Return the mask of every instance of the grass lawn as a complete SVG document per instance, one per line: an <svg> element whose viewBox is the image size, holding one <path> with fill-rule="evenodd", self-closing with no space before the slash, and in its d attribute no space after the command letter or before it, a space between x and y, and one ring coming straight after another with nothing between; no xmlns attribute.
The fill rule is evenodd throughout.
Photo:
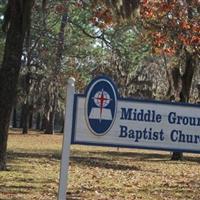
<svg viewBox="0 0 200 200"><path fill-rule="evenodd" d="M200 200L200 195L199 191L200 185L200 155L194 154L185 154L185 160L176 162L170 161L170 153L166 152L150 151L97 147L81 146L75 145L71 147L70 169L69 174L68 199L81 200L140 200ZM56 200L57 197L60 159L62 139L62 135L46 135L34 132L24 136L17 131L10 130L8 146L8 171L0 172L0 200Z"/></svg>

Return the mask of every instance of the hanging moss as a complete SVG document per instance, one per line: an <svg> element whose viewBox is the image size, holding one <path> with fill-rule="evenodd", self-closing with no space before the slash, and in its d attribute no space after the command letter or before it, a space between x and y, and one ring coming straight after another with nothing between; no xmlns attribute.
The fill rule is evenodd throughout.
<svg viewBox="0 0 200 200"><path fill-rule="evenodd" d="M93 5L97 7L100 6L105 6L112 11L113 15L115 16L115 20L118 22L124 21L127 20L132 19L138 15L139 5L140 1L138 0L104 0L102 1L98 0L94 0L93 3Z"/></svg>

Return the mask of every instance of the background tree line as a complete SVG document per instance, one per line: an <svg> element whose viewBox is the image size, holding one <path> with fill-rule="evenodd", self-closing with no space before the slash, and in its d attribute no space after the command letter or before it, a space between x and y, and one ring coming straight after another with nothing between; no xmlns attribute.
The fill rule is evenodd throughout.
<svg viewBox="0 0 200 200"><path fill-rule="evenodd" d="M200 103L200 80L199 57L199 4L197 0L189 1L185 0L179 1L105 1L64 0L56 1L50 0L36 1L11 0L1 1L0 14L2 29L0 36L1 59L0 78L0 168L5 169L8 128L11 118L11 126L21 128L24 134L28 133L28 128L34 128L52 135L56 129L62 132L64 120L64 101L66 93L65 88L68 78L73 75L76 80L76 90L81 93L91 78L99 74L103 74L111 76L117 84L121 95L139 98L168 100L196 103Z"/></svg>

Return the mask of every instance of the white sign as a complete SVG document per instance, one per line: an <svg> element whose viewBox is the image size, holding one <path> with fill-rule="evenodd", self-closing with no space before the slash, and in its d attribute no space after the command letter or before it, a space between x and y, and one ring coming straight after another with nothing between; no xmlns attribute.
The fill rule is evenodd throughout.
<svg viewBox="0 0 200 200"><path fill-rule="evenodd" d="M105 77L100 77L96 79L89 85L85 95L75 95L72 137L72 143L77 144L109 146L150 149L154 149L172 151L191 152L200 153L200 106L196 105L154 101L146 101L120 98L118 94L115 86L112 81Z"/></svg>

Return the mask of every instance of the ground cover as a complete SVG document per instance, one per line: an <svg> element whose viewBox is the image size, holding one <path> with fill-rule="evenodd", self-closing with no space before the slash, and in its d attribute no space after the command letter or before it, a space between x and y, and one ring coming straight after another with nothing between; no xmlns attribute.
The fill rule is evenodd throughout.
<svg viewBox="0 0 200 200"><path fill-rule="evenodd" d="M132 200L136 199L147 200L200 200L200 195L199 191L200 185L200 155L194 154L185 154L185 160L181 162L170 161L170 152L165 152L123 149L74 145L71 151L68 193L68 199L87 200ZM57 198L60 161L60 155L62 140L62 135L45 135L40 133L32 132L27 135L22 135L18 130L11 130L9 135L8 150L8 170L4 172L0 172L0 200L53 200Z"/></svg>

